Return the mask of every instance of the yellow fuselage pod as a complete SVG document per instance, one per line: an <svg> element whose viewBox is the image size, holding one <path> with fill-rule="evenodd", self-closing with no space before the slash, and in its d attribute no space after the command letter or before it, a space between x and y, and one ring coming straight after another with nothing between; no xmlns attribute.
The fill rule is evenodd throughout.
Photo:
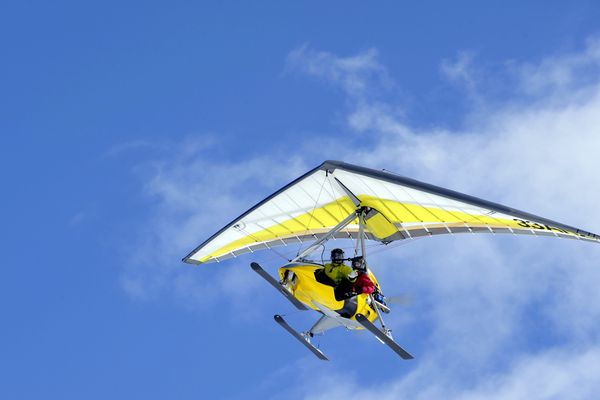
<svg viewBox="0 0 600 400"><path fill-rule="evenodd" d="M330 309L349 319L355 320L356 314L361 314L365 316L373 323L377 318L377 313L367 302L368 298L368 294L361 294L347 300L339 301L335 299L334 291L334 287L320 282L316 280L315 272L323 268L323 266L318 264L300 263L292 263L284 266L279 269L280 278L283 280L287 271L293 272L296 278L289 281L289 288L294 296L303 303L315 310L320 310L313 302L313 301ZM373 274L369 270L369 276L378 288L378 283Z"/></svg>

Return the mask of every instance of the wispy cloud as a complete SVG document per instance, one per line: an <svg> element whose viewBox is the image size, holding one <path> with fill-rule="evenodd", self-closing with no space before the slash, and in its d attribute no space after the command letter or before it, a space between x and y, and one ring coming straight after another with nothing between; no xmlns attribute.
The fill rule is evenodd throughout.
<svg viewBox="0 0 600 400"><path fill-rule="evenodd" d="M305 171L308 166L298 157L268 157L248 159L235 162L222 161L215 153L216 147L213 137L200 136L194 139L189 137L182 143L173 143L165 147L165 151L136 166L135 173L143 183L143 193L151 203L151 211L142 228L138 231L121 280L123 289L134 298L147 299L165 295L173 296L177 301L189 308L210 306L224 292L243 297L254 281L250 283L241 282L233 272L229 273L227 267L217 275L198 274L194 267L180 263L180 259L206 238L207 234L226 224L234 217L260 200L263 193L294 178Z"/></svg>
<svg viewBox="0 0 600 400"><path fill-rule="evenodd" d="M478 91L478 72L474 66L474 53L467 51L460 51L455 60L447 59L443 60L440 66L440 70L447 79L465 88L467 94L473 101L478 103L483 101L481 95Z"/></svg>
<svg viewBox="0 0 600 400"><path fill-rule="evenodd" d="M372 48L353 56L341 57L328 52L314 50L306 44L288 54L287 69L291 71L298 71L307 75L326 80L340 87L346 94L355 98L360 98L375 93L377 89L388 88L393 85L385 67L379 62L377 50Z"/></svg>
<svg viewBox="0 0 600 400"><path fill-rule="evenodd" d="M595 36L588 39L584 50L578 53L558 54L549 57L538 63L518 64L511 65L520 79L520 88L524 93L536 96L551 96L556 97L564 95L572 95L573 89L584 90L594 86L600 76L600 37Z"/></svg>

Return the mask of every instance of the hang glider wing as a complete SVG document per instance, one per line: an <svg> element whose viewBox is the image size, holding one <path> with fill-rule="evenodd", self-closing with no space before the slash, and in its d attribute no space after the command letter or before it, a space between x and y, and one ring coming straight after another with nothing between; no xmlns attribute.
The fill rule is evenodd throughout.
<svg viewBox="0 0 600 400"><path fill-rule="evenodd" d="M439 234L469 232L506 233L561 237L585 240L600 243L600 236L586 231L474 197L400 176L336 161L326 161L250 209L218 232L184 258L185 262L197 264L222 260L249 252L294 243L311 242L323 236L354 212L359 207L367 207L369 211L365 218L367 238L385 243L400 240ZM359 230L357 218L334 235L338 238L356 238Z"/></svg>

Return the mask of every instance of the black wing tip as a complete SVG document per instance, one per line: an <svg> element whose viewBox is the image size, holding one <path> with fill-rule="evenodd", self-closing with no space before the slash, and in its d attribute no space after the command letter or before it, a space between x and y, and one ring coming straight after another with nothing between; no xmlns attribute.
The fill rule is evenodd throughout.
<svg viewBox="0 0 600 400"><path fill-rule="evenodd" d="M187 257L182 258L182 262L187 264L196 266L202 264L201 262L194 260L186 256Z"/></svg>
<svg viewBox="0 0 600 400"><path fill-rule="evenodd" d="M321 171L322 170L327 170L334 169L348 164L343 161L335 160L325 160L320 166Z"/></svg>

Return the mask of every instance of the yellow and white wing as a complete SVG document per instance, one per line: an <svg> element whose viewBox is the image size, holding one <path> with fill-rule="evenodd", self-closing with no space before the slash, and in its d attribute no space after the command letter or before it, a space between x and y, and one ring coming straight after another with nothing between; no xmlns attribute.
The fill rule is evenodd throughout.
<svg viewBox="0 0 600 400"><path fill-rule="evenodd" d="M323 236L360 207L366 208L366 238L386 243L428 235L468 232L506 233L561 237L585 240L600 243L600 236L580 229L474 197L400 176L336 161L327 161L284 187L243 214L192 251L183 261L195 264L218 261L246 253L292 243L311 242ZM336 238L356 238L359 230L358 218L336 234Z"/></svg>

